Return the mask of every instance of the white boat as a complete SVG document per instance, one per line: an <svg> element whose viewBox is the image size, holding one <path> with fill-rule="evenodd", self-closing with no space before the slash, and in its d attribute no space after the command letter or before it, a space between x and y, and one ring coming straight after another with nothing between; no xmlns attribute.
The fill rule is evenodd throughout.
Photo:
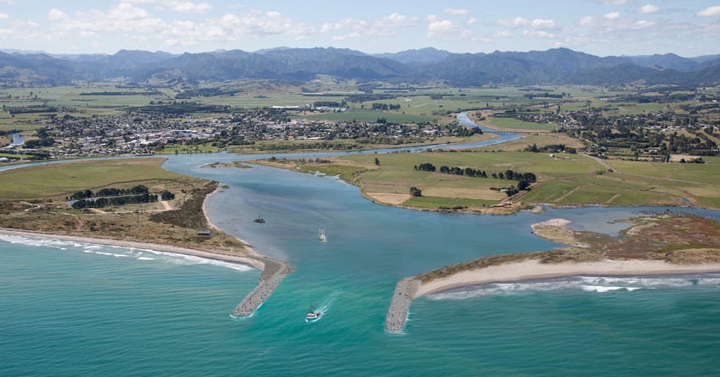
<svg viewBox="0 0 720 377"><path fill-rule="evenodd" d="M313 322L318 321L322 313L320 311L316 311L311 309L307 314L306 318L306 322Z"/></svg>
<svg viewBox="0 0 720 377"><path fill-rule="evenodd" d="M318 238L320 242L327 242L327 239L325 229L324 227L320 227L319 230L318 234Z"/></svg>

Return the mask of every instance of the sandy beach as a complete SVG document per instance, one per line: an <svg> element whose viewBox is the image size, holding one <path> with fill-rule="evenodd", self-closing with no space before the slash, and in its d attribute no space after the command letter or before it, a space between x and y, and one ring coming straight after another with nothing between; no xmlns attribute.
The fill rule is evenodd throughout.
<svg viewBox="0 0 720 377"><path fill-rule="evenodd" d="M215 260L246 265L262 270L265 264L262 261L252 257L235 256L220 254L194 249L162 244L139 242L101 238L78 236L62 235L29 231L0 228L0 234L27 237L38 237L83 243L104 245L121 247L145 249L178 254L188 255Z"/></svg>
<svg viewBox="0 0 720 377"><path fill-rule="evenodd" d="M659 275L712 272L720 272L720 263L708 264L687 265L673 264L658 260L606 260L593 262L547 264L535 259L519 262L511 263L460 272L448 277L436 279L422 284L415 293L415 298L459 287L499 282L513 282L527 280L569 276L586 275L596 276L601 275L623 276L646 275Z"/></svg>

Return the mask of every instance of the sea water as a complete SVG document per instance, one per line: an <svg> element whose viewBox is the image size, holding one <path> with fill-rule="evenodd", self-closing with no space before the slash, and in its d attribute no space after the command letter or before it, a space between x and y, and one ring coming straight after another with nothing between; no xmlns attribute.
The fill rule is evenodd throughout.
<svg viewBox="0 0 720 377"><path fill-rule="evenodd" d="M557 217L572 219L574 228L615 234L627 224L612 221L666 208L581 208L502 216L481 216L413 211L375 204L361 197L357 188L332 178L256 166L249 169L199 168L208 162L237 160L245 157L217 154L172 157L165 165L167 169L218 181L225 187L208 201L212 220L226 231L250 242L258 251L288 261L298 267L251 318L233 319L228 314L254 286L260 274L256 270L149 251L11 236L0 237L0 376L116 376L302 376L307 375L450 376L715 376L720 368L720 274L656 277L627 277L589 276L469 287L424 297L412 303L408 324L401 334L387 334L382 327L397 279L441 266L493 254L545 250L559 245L533 236L529 224ZM306 323L304 317L310 307L326 309L318 322ZM318 227L326 228L328 242L317 241ZM718 211L689 210L718 220ZM260 214L267 223L252 222Z"/></svg>

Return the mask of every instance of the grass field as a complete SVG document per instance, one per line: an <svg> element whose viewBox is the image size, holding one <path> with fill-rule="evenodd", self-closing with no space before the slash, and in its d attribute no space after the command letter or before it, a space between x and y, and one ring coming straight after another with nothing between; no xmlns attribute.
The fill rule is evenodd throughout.
<svg viewBox="0 0 720 377"><path fill-rule="evenodd" d="M517 130L544 131L549 131L557 129L559 127L555 124L528 122L523 121L512 118L495 117L491 117L487 122L491 127L501 129Z"/></svg>
<svg viewBox="0 0 720 377"><path fill-rule="evenodd" d="M335 121L346 121L350 122L354 121L361 122L375 122L380 118L385 118L388 122L395 123L406 124L428 122L432 120L432 117L417 115L408 115L400 113L371 110L349 110L344 112L328 113L324 113L315 115L301 116L297 116L297 118L313 119Z"/></svg>
<svg viewBox="0 0 720 377"><path fill-rule="evenodd" d="M163 158L141 158L137 159L116 159L81 161L58 164L37 165L0 172L0 196L4 199L20 199L27 200L41 198L60 198L78 191L88 189L94 190L105 187L128 188L139 184L143 184L150 188L156 185L162 185L166 182L187 178L179 174L170 172L160 168Z"/></svg>
<svg viewBox="0 0 720 377"><path fill-rule="evenodd" d="M535 173L539 182L532 190L512 199L516 210L524 205L547 203L559 206L606 205L617 206L668 205L695 205L720 209L720 162L720 158L709 158L709 164L671 164L624 161L610 161L619 172L611 173L598 163L581 155L557 154L553 157L545 153L511 152L437 152L397 153L378 155L351 155L334 158L332 164L303 164L302 172L322 171L334 175L344 171L342 178L359 186L367 196L382 202L382 198L409 194L410 186L422 189L423 197L414 197L401 203L406 206L428 209L463 207L481 212L508 199L505 194L494 189L516 185L518 182L499 179L471 177L419 171L413 168L423 163L431 163L438 168L442 166L470 167L490 172L503 172L509 170ZM374 162L375 157L381 162L378 167Z"/></svg>
<svg viewBox="0 0 720 377"><path fill-rule="evenodd" d="M211 237L198 236L198 230L207 229L208 225L202 210L202 205L205 195L216 189L217 183L169 172L161 168L162 158L139 158L135 159L114 159L81 161L29 166L0 172L0 228L9 228L78 236L86 236L174 245L227 254L239 255L246 254L240 241L219 231L213 232ZM65 201L66 195L85 189L95 190L106 187L127 188L144 184L153 194L165 189L175 194L175 200L153 203L104 207L100 209L78 210L72 209Z"/></svg>
<svg viewBox="0 0 720 377"><path fill-rule="evenodd" d="M523 135L523 138L512 140L499 144L478 148L478 150L487 151L500 151L511 152L524 151L526 147L536 144L539 147L550 145L555 145L562 144L567 147L576 148L576 149L584 147L583 143L576 139L568 136L563 133L541 133L533 135Z"/></svg>

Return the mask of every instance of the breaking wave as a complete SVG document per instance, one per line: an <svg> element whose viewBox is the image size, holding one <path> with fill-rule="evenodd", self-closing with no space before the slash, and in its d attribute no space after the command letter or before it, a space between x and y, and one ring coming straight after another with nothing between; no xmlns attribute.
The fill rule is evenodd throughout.
<svg viewBox="0 0 720 377"><path fill-rule="evenodd" d="M579 291L599 293L629 293L640 290L651 290L694 287L698 286L720 288L720 273L703 273L697 274L620 277L591 277L585 276L506 283L494 283L458 288L434 294L428 296L430 300L463 299L487 296L520 294L530 292L569 291Z"/></svg>
<svg viewBox="0 0 720 377"><path fill-rule="evenodd" d="M137 248L95 244L38 237L32 237L4 234L0 234L0 242L4 242L35 247L41 247L66 251L67 250L74 250L81 251L85 253L118 258L133 258L140 261L147 261L162 260L163 262L178 265L197 265L199 264L219 266L232 269L239 271L246 271L253 270L252 267L239 264L210 259L189 255L158 251L149 249L141 249Z"/></svg>

